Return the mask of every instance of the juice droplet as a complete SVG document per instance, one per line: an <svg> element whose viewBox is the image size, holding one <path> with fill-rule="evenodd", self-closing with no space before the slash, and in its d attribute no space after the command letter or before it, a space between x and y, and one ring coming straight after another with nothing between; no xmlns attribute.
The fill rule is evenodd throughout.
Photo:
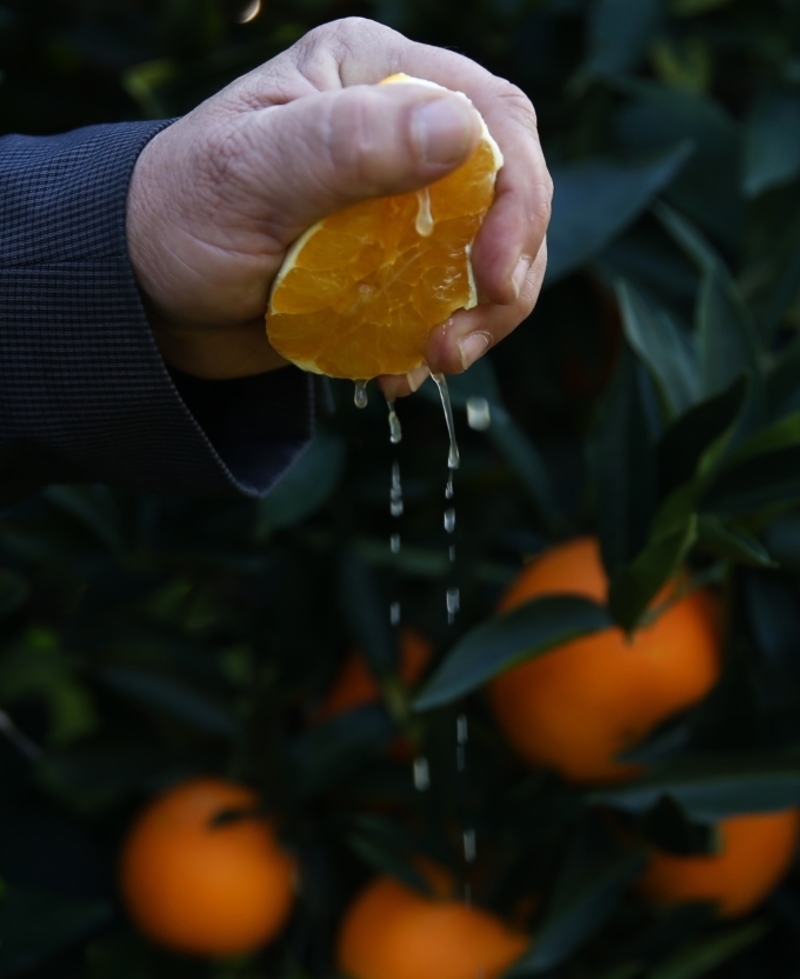
<svg viewBox="0 0 800 979"><path fill-rule="evenodd" d="M394 406L394 401L387 400L388 410L389 410L388 417L391 444L398 444L402 439L402 428Z"/></svg>
<svg viewBox="0 0 800 979"><path fill-rule="evenodd" d="M430 777L429 766L427 758L423 756L418 756L413 763L413 777L414 787L420 792L425 791L429 788L430 782Z"/></svg>
<svg viewBox="0 0 800 979"><path fill-rule="evenodd" d="M456 510L452 507L445 510L443 521L445 531L449 533L453 533L456 525Z"/></svg>
<svg viewBox="0 0 800 979"><path fill-rule="evenodd" d="M491 423L491 413L489 403L485 397L470 397L467 402L467 421L470 428L479 431L484 431L490 427Z"/></svg>
<svg viewBox="0 0 800 979"><path fill-rule="evenodd" d="M459 610L460 604L460 591L458 587L452 587L447 589L446 598L446 606L449 625L454 623L456 614Z"/></svg>
<svg viewBox="0 0 800 979"><path fill-rule="evenodd" d="M354 403L357 408L362 409L366 408L368 404L368 398L366 386L368 382L365 380L357 380L355 383Z"/></svg>
<svg viewBox="0 0 800 979"><path fill-rule="evenodd" d="M399 534L393 534L390 538L390 549L393 554L399 553L401 548L401 538Z"/></svg>
<svg viewBox="0 0 800 979"><path fill-rule="evenodd" d="M429 190L425 187L417 192L418 208L415 223L415 227L418 234L423 237L429 237L432 233L434 229L434 223L431 211L431 206Z"/></svg>
<svg viewBox="0 0 800 979"><path fill-rule="evenodd" d="M472 863L476 858L476 838L475 829L464 829L463 836L463 844L464 858L467 863Z"/></svg>
<svg viewBox="0 0 800 979"><path fill-rule="evenodd" d="M456 724L456 735L458 744L466 744L468 740L468 720L466 714L462 714L457 717Z"/></svg>
<svg viewBox="0 0 800 979"><path fill-rule="evenodd" d="M453 472L451 468L448 473L448 477L445 489L445 498L449 500L453 498L454 494Z"/></svg>
<svg viewBox="0 0 800 979"><path fill-rule="evenodd" d="M404 508L400 478L400 470L399 463L395 461L392 466L392 472L390 494L390 512L393 517L398 517L402 515Z"/></svg>
<svg viewBox="0 0 800 979"><path fill-rule="evenodd" d="M445 416L450 443L448 457L448 468L452 470L459 468L460 462L460 457L455 435L455 428L451 402L447 385L444 375L440 373L431 375L431 376L438 388Z"/></svg>
<svg viewBox="0 0 800 979"><path fill-rule="evenodd" d="M390 621L391 625L395 626L399 624L401 616L401 608L399 602L396 601L390 604Z"/></svg>

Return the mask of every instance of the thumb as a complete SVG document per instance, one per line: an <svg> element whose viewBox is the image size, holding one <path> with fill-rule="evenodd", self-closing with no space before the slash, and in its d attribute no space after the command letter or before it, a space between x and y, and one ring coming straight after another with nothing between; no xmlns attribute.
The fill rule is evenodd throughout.
<svg viewBox="0 0 800 979"><path fill-rule="evenodd" d="M316 221L364 198L414 191L446 175L464 162L476 147L480 136L480 120L466 96L410 82L379 86L358 86L307 96L283 105L245 113L248 154L259 159L260 167L247 166L248 173L259 173L258 195L269 212L272 231L287 244Z"/></svg>

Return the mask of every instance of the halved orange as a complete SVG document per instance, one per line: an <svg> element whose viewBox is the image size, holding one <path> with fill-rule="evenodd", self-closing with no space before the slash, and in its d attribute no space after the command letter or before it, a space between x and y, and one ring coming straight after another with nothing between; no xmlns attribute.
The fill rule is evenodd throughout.
<svg viewBox="0 0 800 979"><path fill-rule="evenodd" d="M476 306L477 297L470 256L472 244L493 199L496 175L503 163L502 153L481 119L482 131L478 146L468 160L449 175L419 191L364 200L311 226L291 247L273 284L266 318L269 341L278 353L304 370L362 381L383 374L403 374L422 365L428 335L456 310ZM408 82L440 88L434 83L398 73L383 82Z"/></svg>

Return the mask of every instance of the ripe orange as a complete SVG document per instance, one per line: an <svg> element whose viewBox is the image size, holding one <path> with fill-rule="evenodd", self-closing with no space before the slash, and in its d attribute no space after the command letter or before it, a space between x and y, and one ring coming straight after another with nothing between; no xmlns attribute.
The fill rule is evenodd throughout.
<svg viewBox="0 0 800 979"><path fill-rule="evenodd" d="M483 123L483 134L473 155L455 171L421 191L364 200L313 225L291 248L272 286L267 315L267 333L274 350L303 369L336 377L367 380L381 374L403 374L423 364L427 336L456 310L477 305L477 296L470 263L470 248L493 199L496 174L503 162L502 154ZM437 87L434 83L398 74L384 82L408 82Z"/></svg>
<svg viewBox="0 0 800 979"><path fill-rule="evenodd" d="M503 921L487 911L471 907L451 895L430 897L419 894L392 878L383 876L374 880L356 898L345 913L337 944L337 965L340 972L352 979L477 979L496 979L529 945L526 936L509 928ZM436 887L438 896L443 888Z"/></svg>
<svg viewBox="0 0 800 979"><path fill-rule="evenodd" d="M254 950L275 937L289 915L294 899L295 863L279 845L270 823L254 815L214 827L214 818L224 811L255 808L258 800L253 790L212 777L196 779L177 786L152 802L137 819L123 847L120 882L123 898L135 923L151 940L180 951L205 956L239 955Z"/></svg>
<svg viewBox="0 0 800 979"><path fill-rule="evenodd" d="M639 628L631 640L616 626L564 644L544 655L505 672L490 684L489 697L495 716L513 747L528 763L555 768L566 778L578 782L611 781L632 777L642 770L637 766L615 760L673 714L701 700L717 681L720 670L720 649L710 594L697 591L677 601L652 623ZM601 603L606 600L608 584L595 538L580 538L557 546L537 558L522 571L501 602L500 610L508 610L542 594L567 593L585 596Z"/></svg>
<svg viewBox="0 0 800 979"><path fill-rule="evenodd" d="M800 809L792 809L783 811L743 815L723 819L718 825L721 845L719 854L704 856L679 856L659 851L653 855L639 885L640 892L657 904L672 904L707 901L715 903L720 917L731 918L746 914L762 902L788 870L796 849L800 827Z"/></svg>
<svg viewBox="0 0 800 979"><path fill-rule="evenodd" d="M315 719L320 722L326 721L345 712L380 700L380 689L361 652L353 651L347 657L337 678L315 714ZM399 675L406 687L411 688L416 684L429 662L432 654L432 644L424 637L412 629L405 629L400 633L399 654Z"/></svg>

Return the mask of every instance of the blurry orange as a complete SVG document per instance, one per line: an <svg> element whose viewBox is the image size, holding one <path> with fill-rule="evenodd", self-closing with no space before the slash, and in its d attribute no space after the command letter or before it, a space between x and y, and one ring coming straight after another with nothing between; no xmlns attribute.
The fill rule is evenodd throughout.
<svg viewBox="0 0 800 979"><path fill-rule="evenodd" d="M151 940L180 951L206 956L238 955L255 950L275 936L286 921L294 902L295 861L279 845L272 826L262 817L250 816L215 826L215 816L231 810L253 810L259 802L254 791L220 778L199 778L177 786L152 802L137 819L123 847L120 881L123 899L135 923Z"/></svg>
<svg viewBox="0 0 800 979"><path fill-rule="evenodd" d="M493 712L512 746L530 764L552 767L568 779L581 782L622 780L640 773L640 767L615 760L673 714L701 700L717 682L720 670L720 647L712 597L701 589L677 601L653 622L639 628L631 639L616 626L566 643L497 677L488 687ZM499 605L504 612L536 597L557 593L580 595L604 603L608 586L596 539L584 537L553 547L523 569Z"/></svg>
<svg viewBox="0 0 800 979"><path fill-rule="evenodd" d="M790 867L796 849L800 827L800 810L792 809L783 811L744 815L727 818L719 822L720 851L714 855L692 856L678 856L659 851L653 855L639 885L640 891L654 903L669 904L696 902L715 902L720 917L731 918L746 914L759 905L778 883Z"/></svg>
<svg viewBox="0 0 800 979"><path fill-rule="evenodd" d="M521 933L513 930L490 912L467 905L450 894L442 895L441 879L436 880L436 898L419 894L391 877L384 876L376 879L363 890L346 911L337 942L337 965L340 972L351 979L478 979L496 979L526 950L528 939Z"/></svg>
<svg viewBox="0 0 800 979"><path fill-rule="evenodd" d="M272 287L267 316L267 333L274 350L305 370L337 377L366 380L381 374L403 374L422 364L428 335L457 309L474 307L478 302L468 253L492 201L496 174L502 164L502 154L483 123L482 137L473 155L455 171L421 191L364 200L322 220L302 235L289 251ZM434 83L399 74L384 81L407 82L436 87Z"/></svg>
<svg viewBox="0 0 800 979"><path fill-rule="evenodd" d="M315 714L315 719L321 722L329 720L347 711L372 703L380 702L381 696L379 686L362 653L356 650L349 653L334 683ZM403 629L399 636L399 675L406 687L412 688L421 677L430 660L433 651L432 644L422 635L411 629Z"/></svg>

